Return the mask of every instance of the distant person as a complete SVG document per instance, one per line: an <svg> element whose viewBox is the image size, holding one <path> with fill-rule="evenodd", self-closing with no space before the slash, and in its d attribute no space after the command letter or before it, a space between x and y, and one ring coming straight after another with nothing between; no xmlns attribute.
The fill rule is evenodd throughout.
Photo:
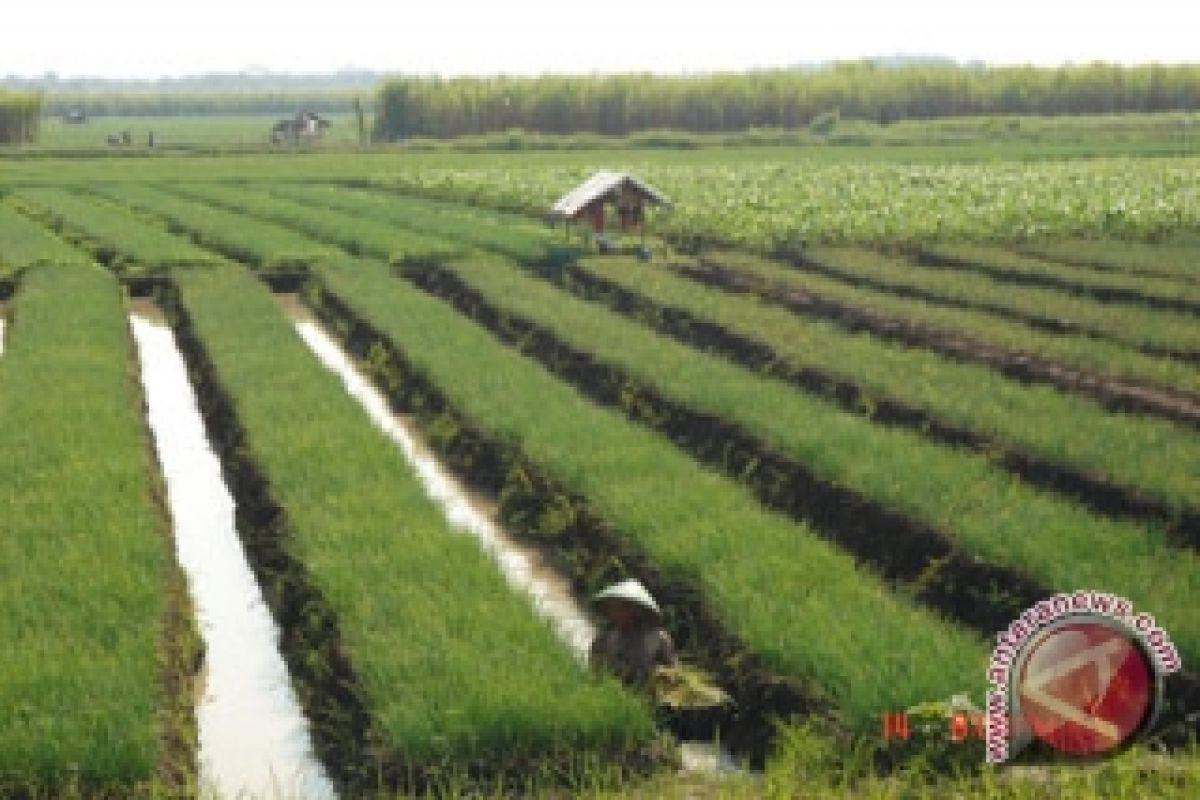
<svg viewBox="0 0 1200 800"><path fill-rule="evenodd" d="M595 607L607 624L598 634L591 645L590 662L593 667L610 671L627 683L648 685L657 667L677 667L678 661L671 636L661 626L661 612L656 602L638 580L630 579L613 585L597 594L593 600Z"/></svg>
<svg viewBox="0 0 1200 800"><path fill-rule="evenodd" d="M147 144L149 149L153 149L155 146L155 135L153 131L150 131L148 134Z"/></svg>

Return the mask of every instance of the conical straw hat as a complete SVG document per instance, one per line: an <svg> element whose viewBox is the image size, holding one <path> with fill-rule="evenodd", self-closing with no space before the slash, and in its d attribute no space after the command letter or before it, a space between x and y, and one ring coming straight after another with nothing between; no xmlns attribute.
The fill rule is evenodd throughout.
<svg viewBox="0 0 1200 800"><path fill-rule="evenodd" d="M610 602L624 602L636 605L657 617L661 616L661 610L653 598L641 583L635 579L627 579L611 586L596 594L593 598L593 602L597 605Z"/></svg>

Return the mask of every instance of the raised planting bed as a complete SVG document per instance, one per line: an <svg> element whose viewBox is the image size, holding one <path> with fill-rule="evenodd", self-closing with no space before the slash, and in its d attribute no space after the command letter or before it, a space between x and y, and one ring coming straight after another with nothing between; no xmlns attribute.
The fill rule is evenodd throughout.
<svg viewBox="0 0 1200 800"><path fill-rule="evenodd" d="M465 252L469 247L460 242L453 242L426 236L376 220L340 213L303 204L272 194L261 188L222 184L182 184L170 187L172 192L291 227L320 241L331 242L353 255L385 259L402 260L415 257L440 259Z"/></svg>
<svg viewBox="0 0 1200 800"><path fill-rule="evenodd" d="M1014 382L986 367L947 359L930 352L848 333L827 322L802 317L749 295L732 295L632 260L605 258L584 261L562 273L546 274L580 296L597 301L696 348L719 354L763 374L771 375L880 422L920 431L928 439L982 451L1025 481L1068 495L1102 513L1155 521L1169 531L1171 539L1195 548L1200 542L1200 511L1196 508L1200 462L1200 442L1182 426L1150 417L1108 413L1089 400L1045 387Z"/></svg>
<svg viewBox="0 0 1200 800"><path fill-rule="evenodd" d="M1093 585L1128 597L1162 617L1186 655L1200 654L1200 621L1187 609L1200 592L1200 567L1194 554L1165 547L1155 526L1106 520L1052 496L1023 487L982 458L925 442L913 433L887 429L797 392L781 382L761 377L658 335L597 305L588 304L493 258L484 262L415 272L412 280L454 304L597 400L624 409L627 414L665 433L715 467L752 484L795 482L772 496L774 506L791 509L836 540L844 530L853 540L873 541L858 557L872 564L903 554L918 561L908 578L934 597L949 594L940 610L956 619L973 620L985 636L1049 593ZM970 558L952 559L958 547L989 564L1014 566L1019 572L987 575ZM858 517L872 522L856 530ZM995 616L979 616L992 604ZM1032 575L1041 586L1021 578Z"/></svg>
<svg viewBox="0 0 1200 800"><path fill-rule="evenodd" d="M720 260L676 265L676 270L698 282L718 287L730 293L751 293L802 317L829 322L850 333L867 333L881 340L929 351L963 363L986 365L1008 378L1025 383L1047 385L1099 401L1107 409L1154 415L1200 428L1200 395L1188 388L1197 383L1196 370L1188 364L1167 359L1152 359L1124 348L1109 353L1113 346L1085 339L1044 335L999 319L985 320L975 313L932 307L893 309L890 304L911 302L843 285L826 286L820 276L800 276L786 266L748 255L726 251L717 256ZM951 325L943 317L948 315L959 317ZM830 299L837 292L846 293L843 299Z"/></svg>
<svg viewBox="0 0 1200 800"><path fill-rule="evenodd" d="M818 682L841 706L854 724L874 730L878 709L944 693L948 686L978 689L984 642L916 607L803 526L763 510L751 492L707 470L653 434L629 423L619 413L596 407L530 361L496 343L489 334L382 268L375 271L323 269L308 298L366 359L376 379L403 409L417 412L432 444L462 463L478 458L474 480L501 498L501 514L509 528L585 563L591 548L611 548L612 557L626 556L666 607L669 624L686 654L719 673L759 737L770 737L769 715L802 711L803 693L786 702L786 682L769 675ZM572 576L595 587L608 578L602 563ZM777 707L767 684L777 683Z"/></svg>
<svg viewBox="0 0 1200 800"><path fill-rule="evenodd" d="M125 276L169 267L221 263L223 258L197 247L187 239L173 235L161 224L148 218L135 216L130 210L94 196L81 196L77 190L43 188L39 189L21 189L13 193L14 201L21 209L93 255L95 259Z"/></svg>
<svg viewBox="0 0 1200 800"><path fill-rule="evenodd" d="M419 233L441 237L449 241L465 242L480 249L499 253L524 263L565 263L579 254L579 248L566 243L561 230L553 230L526 217L500 213L453 203L440 202L386 191L352 187L288 184L272 185L272 193L341 212L402 226Z"/></svg>
<svg viewBox="0 0 1200 800"><path fill-rule="evenodd" d="M1165 357L1195 363L1200 362L1200 333L1191 314L1135 305L1113 305L1066 293L1054 287L1013 285L973 271L935 270L925 269L911 259L858 248L809 248L794 263L801 272L825 276L858 287L918 300L934 306L963 309L1024 323L1033 330L1067 336L1080 336L1098 341L1123 345L1153 357Z"/></svg>
<svg viewBox="0 0 1200 800"><path fill-rule="evenodd" d="M0 281L10 282L14 273L37 264L84 265L93 263L91 257L66 242L44 226L20 213L14 205L8 202L0 202ZM2 290L0 290L0 299L4 299Z"/></svg>
<svg viewBox="0 0 1200 800"><path fill-rule="evenodd" d="M382 436L333 375L317 364L265 287L240 270L177 272L163 299L192 373L205 417L239 507L239 531L284 636L281 645L311 723L318 754L344 792L355 795L384 786L424 791L457 779L499 786L542 772L568 775L581 764L604 760L635 767L654 731L648 707L610 679L589 674L511 587L473 539L451 529L393 445Z"/></svg>
<svg viewBox="0 0 1200 800"><path fill-rule="evenodd" d="M1040 259L1071 265L1098 272L1135 275L1167 279L1193 285L1200 284L1200 241L1181 236L1154 243L1108 239L1082 239L1033 241L1018 245L1018 251Z"/></svg>
<svg viewBox="0 0 1200 800"><path fill-rule="evenodd" d="M1200 314L1200 288L1162 278L1114 273L1088 273L1050 260L1019 254L993 246L946 244L918 248L916 256L918 263L928 268L972 271L988 275L998 280L1020 285L1052 287L1072 295L1089 298L1103 303L1138 306L1190 314Z"/></svg>
<svg viewBox="0 0 1200 800"><path fill-rule="evenodd" d="M275 272L301 269L321 261L345 257L341 250L300 236L288 228L248 218L245 214L231 211L210 204L173 195L155 186L126 185L100 187L98 191L112 201L130 206L142 213L164 218L169 231L191 238L197 245L209 248L231 259L248 263L257 269Z"/></svg>
<svg viewBox="0 0 1200 800"><path fill-rule="evenodd" d="M0 709L0 795L178 796L195 784L194 676L201 655L182 577L175 563L158 471L139 410L141 401L120 288L113 277L95 266L29 268L12 303L14 321L0 368L0 627Z"/></svg>

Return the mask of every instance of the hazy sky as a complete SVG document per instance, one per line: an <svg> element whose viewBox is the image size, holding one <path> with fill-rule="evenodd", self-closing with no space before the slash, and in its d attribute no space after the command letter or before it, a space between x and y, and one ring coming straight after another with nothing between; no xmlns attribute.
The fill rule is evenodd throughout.
<svg viewBox="0 0 1200 800"><path fill-rule="evenodd" d="M1094 60L1200 62L1200 0L1148 0L1117 2L1098 0L950 0L820 0L808 3L760 0L706 3L702 0L609 0L575 3L540 0L381 2L361 0L205 0L185 2L139 0L38 0L6 7L0 35L0 76L44 74L149 77L252 68L326 73L348 67L415 73L472 74L647 70L671 72L737 69L902 53L1004 63L1054 64Z"/></svg>

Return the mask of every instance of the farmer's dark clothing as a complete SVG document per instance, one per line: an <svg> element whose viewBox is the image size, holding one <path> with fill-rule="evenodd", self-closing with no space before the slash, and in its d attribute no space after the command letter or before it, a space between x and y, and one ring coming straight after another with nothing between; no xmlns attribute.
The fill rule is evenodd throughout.
<svg viewBox="0 0 1200 800"><path fill-rule="evenodd" d="M625 630L615 627L607 628L598 634L592 644L590 654L590 663L595 667L602 667L614 673L624 681L630 683L647 683L656 666L673 666L677 660L673 642L669 634L663 629L653 625L644 625Z"/></svg>

